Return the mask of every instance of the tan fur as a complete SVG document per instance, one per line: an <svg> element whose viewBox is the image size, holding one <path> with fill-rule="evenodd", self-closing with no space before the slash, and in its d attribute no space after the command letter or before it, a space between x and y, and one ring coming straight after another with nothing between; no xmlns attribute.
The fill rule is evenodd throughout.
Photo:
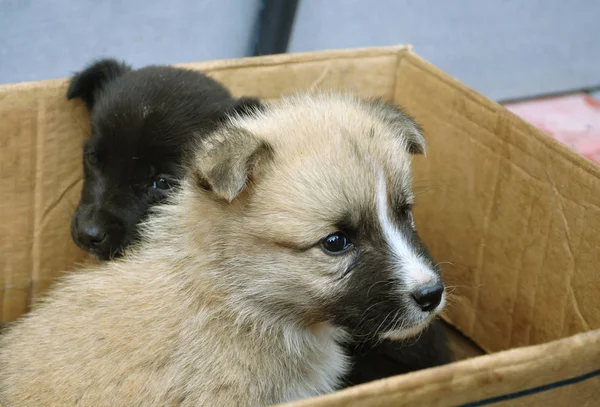
<svg viewBox="0 0 600 407"><path fill-rule="evenodd" d="M0 400L5 407L56 406L260 406L307 397L335 390L349 364L338 343L346 334L332 325L323 305L344 289L339 277L345 258L325 255L316 242L335 230L331 219L358 206L373 207L379 170L410 195L410 149L425 150L419 130L410 124L398 127L389 123L383 105L360 101L350 96L302 95L276 102L265 112L246 118L235 118L200 147L196 166L170 205L162 206L145 227L144 242L130 250L124 259L72 273L55 286L33 311L12 326L0 340Z"/></svg>

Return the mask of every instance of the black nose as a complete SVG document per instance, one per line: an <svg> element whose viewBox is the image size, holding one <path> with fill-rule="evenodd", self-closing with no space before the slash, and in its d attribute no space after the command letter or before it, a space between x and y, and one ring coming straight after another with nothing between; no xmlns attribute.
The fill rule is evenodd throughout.
<svg viewBox="0 0 600 407"><path fill-rule="evenodd" d="M423 311L427 312L431 311L437 307L441 301L444 290L443 284L439 282L435 282L437 283L428 284L421 286L415 290L412 294L413 298L418 305Z"/></svg>
<svg viewBox="0 0 600 407"><path fill-rule="evenodd" d="M102 227L97 224L90 223L80 226L79 231L79 238L84 245L90 248L96 248L100 246L107 238L107 233Z"/></svg>

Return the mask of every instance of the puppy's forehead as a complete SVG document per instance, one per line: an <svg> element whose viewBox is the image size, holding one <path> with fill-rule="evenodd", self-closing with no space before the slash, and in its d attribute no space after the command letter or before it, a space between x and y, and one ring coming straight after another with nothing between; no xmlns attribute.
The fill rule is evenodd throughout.
<svg viewBox="0 0 600 407"><path fill-rule="evenodd" d="M363 132L368 132L373 126L377 127L384 124L374 113L367 102L356 99L350 96L338 95L327 97L323 95L312 96L308 95L301 95L294 97L288 97L268 104L269 108L259 113L260 121L252 117L242 118L237 122L251 132L272 139L268 141L276 144L279 140L286 144L290 138L296 140L301 139L315 141L314 139L329 139L339 137L342 130L352 134L343 134L346 138L350 135L358 136ZM292 136L302 134L301 138Z"/></svg>
<svg viewBox="0 0 600 407"><path fill-rule="evenodd" d="M253 116L234 119L234 125L241 127L272 145L275 150L280 150L288 158L296 154L320 153L325 149L331 155L331 150L342 149L340 152L347 156L347 148L351 147L364 156L369 155L379 162L396 161L410 161L405 135L415 130L410 127L411 120L407 117L404 125L398 125L401 121L391 124L387 117L389 113L382 103L361 100L351 95L339 94L304 94L278 100L270 103L270 107ZM402 113L398 113L396 117L403 117Z"/></svg>
<svg viewBox="0 0 600 407"><path fill-rule="evenodd" d="M298 215L326 222L355 213L374 210L379 183L385 182L390 199L400 198L407 201L412 200L410 167L411 157L399 139L399 135L366 104L348 97L289 100L277 104L259 120L247 120L244 127L273 145L275 153L274 169L267 177L266 183L274 201L278 202L280 207L294 212Z"/></svg>

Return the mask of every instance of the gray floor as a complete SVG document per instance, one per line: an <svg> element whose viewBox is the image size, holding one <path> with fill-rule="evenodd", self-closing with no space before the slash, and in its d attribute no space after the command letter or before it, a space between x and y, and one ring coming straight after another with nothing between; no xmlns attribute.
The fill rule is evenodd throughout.
<svg viewBox="0 0 600 407"><path fill-rule="evenodd" d="M534 96L600 85L600 1L592 0L565 1L561 0L511 0L493 1L471 0L301 0L289 50L293 52L310 50L404 43L413 44L417 53L473 88L493 99L510 99Z"/></svg>
<svg viewBox="0 0 600 407"><path fill-rule="evenodd" d="M408 43L413 44L417 53L481 93L496 100L514 99L600 86L600 30L598 23L600 0L582 0L568 2L561 0L514 0L492 1L469 0L300 0L289 48L289 52ZM114 56L138 66L154 63L171 63L240 57L250 55L261 0L0 0L0 83L4 83L64 77L100 56Z"/></svg>
<svg viewBox="0 0 600 407"><path fill-rule="evenodd" d="M67 76L99 56L111 56L123 59L137 66L155 63L174 63L240 57L250 52L256 18L260 0L0 0L0 83L37 80Z"/></svg>

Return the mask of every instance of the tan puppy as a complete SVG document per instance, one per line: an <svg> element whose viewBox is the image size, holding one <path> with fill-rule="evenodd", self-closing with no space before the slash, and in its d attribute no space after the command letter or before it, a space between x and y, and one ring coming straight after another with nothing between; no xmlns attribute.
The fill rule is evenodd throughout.
<svg viewBox="0 0 600 407"><path fill-rule="evenodd" d="M360 338L401 338L416 334L426 326L443 307L445 294L440 273L415 231L411 211L411 153L423 153L425 141L414 121L387 103L360 101L350 96L306 95L284 99L247 118L237 117L205 140L184 183L170 204L162 206L145 227L142 242L130 249L123 259L71 274L55 285L43 301L5 333L0 344L0 400L6 407L55 406L261 406L308 397L335 390L350 366L339 342L350 335Z"/></svg>

